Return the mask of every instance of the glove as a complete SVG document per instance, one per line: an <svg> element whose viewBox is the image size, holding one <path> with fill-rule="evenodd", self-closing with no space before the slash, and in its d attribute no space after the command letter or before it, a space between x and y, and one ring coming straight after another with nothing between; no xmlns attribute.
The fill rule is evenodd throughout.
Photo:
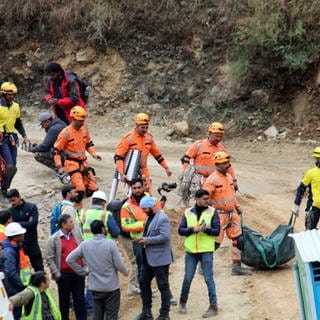
<svg viewBox="0 0 320 320"><path fill-rule="evenodd" d="M239 190L239 187L236 179L234 179L233 182L234 190L237 191Z"/></svg>
<svg viewBox="0 0 320 320"><path fill-rule="evenodd" d="M242 208L239 206L235 208L237 213L239 214L237 215L241 215L243 212Z"/></svg>
<svg viewBox="0 0 320 320"><path fill-rule="evenodd" d="M300 206L295 204L295 202L292 207L291 212L295 215L296 215L297 218L299 215L299 210Z"/></svg>

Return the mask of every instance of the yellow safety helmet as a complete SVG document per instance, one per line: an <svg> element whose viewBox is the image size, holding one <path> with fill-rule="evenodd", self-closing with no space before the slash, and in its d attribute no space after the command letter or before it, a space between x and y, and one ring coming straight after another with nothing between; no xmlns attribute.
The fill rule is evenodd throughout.
<svg viewBox="0 0 320 320"><path fill-rule="evenodd" d="M6 94L10 93L13 94L17 94L17 88L15 84L11 82L4 82L3 84L2 82L1 89L1 94Z"/></svg>
<svg viewBox="0 0 320 320"><path fill-rule="evenodd" d="M71 109L70 114L70 116L73 118L77 120L84 121L86 119L87 113L85 109L83 107L79 106L75 106Z"/></svg>
<svg viewBox="0 0 320 320"><path fill-rule="evenodd" d="M214 164L221 164L226 163L230 161L230 157L226 152L220 151L221 152L216 152L213 156L213 160Z"/></svg>
<svg viewBox="0 0 320 320"><path fill-rule="evenodd" d="M148 114L144 113L138 113L135 117L135 124L138 125L148 125L149 123L149 118Z"/></svg>
<svg viewBox="0 0 320 320"><path fill-rule="evenodd" d="M209 126L208 131L212 133L217 133L224 134L224 127L222 123L216 122L214 122Z"/></svg>
<svg viewBox="0 0 320 320"><path fill-rule="evenodd" d="M313 151L313 157L318 158L320 158L320 147L316 147Z"/></svg>

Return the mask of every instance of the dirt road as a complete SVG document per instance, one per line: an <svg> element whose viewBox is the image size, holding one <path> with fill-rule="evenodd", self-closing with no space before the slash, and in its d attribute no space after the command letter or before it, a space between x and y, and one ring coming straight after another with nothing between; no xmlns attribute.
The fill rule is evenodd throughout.
<svg viewBox="0 0 320 320"><path fill-rule="evenodd" d="M238 175L240 190L238 197L243 208L245 223L263 234L269 234L277 225L288 221L295 190L304 170L312 165L311 151L314 146L305 144L296 144L285 142L250 142L241 138L227 142L233 158L233 165ZM262 320L287 319L294 320L299 319L295 286L291 268L292 262L274 271L254 271L252 276L240 277L230 277L230 241L225 240L221 248L214 255L214 271L218 296L219 314L216 318L222 320L242 320L247 319ZM12 187L18 188L26 200L38 203L40 218L39 230L42 247L48 236L50 210L60 198L60 184L49 169L37 164L33 159L32 154L20 151L19 155L18 172ZM103 162L89 161L95 167L100 185L106 191L110 191L110 181L113 174L113 151L120 136L131 128L108 128L107 121L98 123L92 118L89 122L98 153L103 157ZM175 260L171 267L170 284L175 297L179 297L184 271L183 239L177 235L177 227L182 211L177 204L178 198L175 190L168 194L167 208L172 222L172 232ZM151 131L156 136L163 153L174 173L174 177L168 179L163 169L159 167L155 161L151 160L150 165L153 178L154 194L158 185L165 181L176 181L180 168L179 159L188 146L177 142L169 142L161 138L165 129L151 127ZM208 305L207 291L203 278L197 274L193 282L187 307L189 313L184 316L178 315L178 307L172 307L171 318L188 320L201 319L201 315ZM140 297L128 298L123 289L121 311L122 319L131 320L140 312ZM29 135L33 141L41 141L44 132L30 123L26 126ZM158 316L160 296L158 292L154 296L153 315ZM296 223L296 231L303 230L302 217ZM124 289L126 289L126 279L121 277Z"/></svg>

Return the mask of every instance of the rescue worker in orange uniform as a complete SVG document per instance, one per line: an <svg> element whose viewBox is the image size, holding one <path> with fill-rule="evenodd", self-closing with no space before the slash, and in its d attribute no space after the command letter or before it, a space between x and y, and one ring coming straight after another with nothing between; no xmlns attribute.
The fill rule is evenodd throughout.
<svg viewBox="0 0 320 320"><path fill-rule="evenodd" d="M70 114L72 120L71 124L61 131L54 145L54 160L58 174L68 173L71 179L70 183L78 190L78 197L76 201L77 206L81 208L81 203L84 196L88 197L92 195L92 193L98 189L94 176L93 170L87 162L86 151L95 159L101 161L101 157L97 155L87 127L84 125L87 115L87 113L85 109L79 106L76 106L71 109Z"/></svg>
<svg viewBox="0 0 320 320"><path fill-rule="evenodd" d="M227 152L227 148L223 142L222 143L222 139L224 132L224 125L218 122L212 122L208 129L208 138L194 142L181 159L183 173L190 164L190 160L193 160L193 164L195 168L196 173L201 176L199 189L201 188L210 174L214 171L215 167L214 163L212 162L212 158L215 153L219 151ZM238 190L237 180L236 175L233 168L230 166L228 169L228 173L232 176L235 190Z"/></svg>
<svg viewBox="0 0 320 320"><path fill-rule="evenodd" d="M149 193L151 188L151 181L147 164L147 160L149 153L153 156L158 163L165 169L167 176L171 176L172 173L167 164L165 160L162 156L160 150L156 144L152 135L148 132L150 120L148 115L144 113L140 113L135 116L135 121L136 127L130 132L122 137L116 149L114 158L117 169L120 175L121 181L125 182L127 178L124 171L124 161L125 157L129 150L137 150L141 151L140 168L140 176L146 179L149 189Z"/></svg>
<svg viewBox="0 0 320 320"><path fill-rule="evenodd" d="M240 214L242 214L242 210L237 200L236 201L235 190L233 180L228 171L230 167L230 156L225 152L221 151L214 154L213 159L216 169L207 179L202 188L209 192L212 205L219 215L220 221L220 232L216 239L216 249L219 247L223 240L225 231L227 236L232 242L232 262L233 262L231 275L249 275L252 273L247 269L241 267L241 250L244 244L241 227Z"/></svg>

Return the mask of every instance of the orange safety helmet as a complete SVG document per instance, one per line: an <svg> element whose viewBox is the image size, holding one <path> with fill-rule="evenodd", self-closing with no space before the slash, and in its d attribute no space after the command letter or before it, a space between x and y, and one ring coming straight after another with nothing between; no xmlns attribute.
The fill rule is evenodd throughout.
<svg viewBox="0 0 320 320"><path fill-rule="evenodd" d="M226 152L220 151L221 152L216 152L213 156L213 160L214 164L221 164L226 163L230 161L230 157Z"/></svg>
<svg viewBox="0 0 320 320"><path fill-rule="evenodd" d="M87 113L85 109L83 107L79 106L75 106L71 109L70 114L70 116L76 120L83 121L86 119Z"/></svg>
<svg viewBox="0 0 320 320"><path fill-rule="evenodd" d="M0 91L1 89L1 94L3 94L4 95L9 93L10 94L17 94L17 88L15 84L11 82L6 82L2 83L1 87Z"/></svg>
<svg viewBox="0 0 320 320"><path fill-rule="evenodd" d="M148 125L150 120L149 121L149 117L148 114L144 113L138 113L135 117L135 124L138 125Z"/></svg>
<svg viewBox="0 0 320 320"><path fill-rule="evenodd" d="M224 127L222 123L218 122L214 122L209 126L208 131L212 133L217 133L224 134Z"/></svg>

